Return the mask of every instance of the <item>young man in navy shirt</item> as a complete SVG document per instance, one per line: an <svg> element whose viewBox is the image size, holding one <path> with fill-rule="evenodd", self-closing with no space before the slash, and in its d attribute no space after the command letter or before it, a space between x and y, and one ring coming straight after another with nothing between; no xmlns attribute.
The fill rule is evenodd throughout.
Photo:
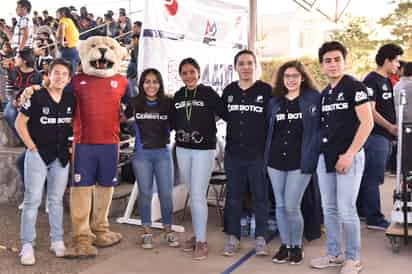
<svg viewBox="0 0 412 274"><path fill-rule="evenodd" d="M265 238L268 214L268 187L264 172L264 163L263 159L267 128L266 117L267 105L271 95L272 89L270 85L256 79L256 58L253 52L248 50L242 50L235 57L234 64L239 76L239 81L233 82L224 89L222 97L227 111L227 130L225 156L225 169L228 180L227 187L226 214L228 240L224 248L223 256L233 256L239 248L240 232L240 222L244 197L248 188L251 192L253 207L256 218L256 254L263 256L267 254Z"/></svg>
<svg viewBox="0 0 412 274"><path fill-rule="evenodd" d="M49 86L34 93L30 99L24 103L16 120L16 128L27 149L26 150L24 168L25 183L24 204L21 220L21 240L22 244L21 257L21 265L33 265L35 261L33 246L36 236L35 230L38 208L41 203L44 186L47 177L47 187L51 244L50 250L58 257L64 256L65 246L63 240L63 197L68 180L70 155L68 137L72 135L72 117L75 111L75 96L70 92L64 91L65 86L70 82L71 68L69 63L62 59L56 59L50 66L49 78L50 82Z"/></svg>
<svg viewBox="0 0 412 274"><path fill-rule="evenodd" d="M322 203L327 242L327 255L311 260L311 267L320 269L344 264L340 274L351 274L358 273L362 268L360 261L360 251L361 239L359 218L357 214L356 201L364 168L365 158L363 146L373 127L373 118L366 88L363 84L352 77L344 74L347 51L343 45L335 41L324 43L319 50L319 60L321 64L321 69L328 79L329 84L322 92L321 106L320 155L318 162L317 171ZM342 244L342 229L345 240L345 260L343 257L341 248Z"/></svg>
<svg viewBox="0 0 412 274"><path fill-rule="evenodd" d="M375 59L377 66L376 70L369 73L366 77L363 82L368 88L368 92L371 99L371 103L375 126L365 145L365 153L366 157L365 170L360 189L358 201L360 214L366 217L366 222L369 229L385 230L389 226L389 222L385 218L381 211L379 185L383 183L386 166L391 154L392 146L392 142L397 134L397 129L393 90L389 75L396 73L400 65L399 61L403 51L400 47L394 44L386 44L379 49Z"/></svg>

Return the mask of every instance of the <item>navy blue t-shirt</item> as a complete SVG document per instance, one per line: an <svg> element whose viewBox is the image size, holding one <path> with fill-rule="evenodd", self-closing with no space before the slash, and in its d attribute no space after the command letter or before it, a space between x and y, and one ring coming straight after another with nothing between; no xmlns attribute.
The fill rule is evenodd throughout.
<svg viewBox="0 0 412 274"><path fill-rule="evenodd" d="M393 88L390 79L381 75L376 72L370 72L366 77L363 82L368 88L370 100L375 101L375 108L378 113L390 123L395 124L396 122L396 117L394 101ZM376 134L381 135L389 139L393 139L395 137L389 133L386 129L375 123L374 128L371 134Z"/></svg>
<svg viewBox="0 0 412 274"><path fill-rule="evenodd" d="M72 136L72 118L75 112L76 102L75 96L70 92L64 92L59 103L55 102L46 89L42 89L34 93L30 100L26 101L21 108L20 112L29 118L27 126L30 135L34 142L43 161L48 165L56 159L59 159L63 166L67 164L70 158L69 149L69 142L68 137Z"/></svg>
<svg viewBox="0 0 412 274"><path fill-rule="evenodd" d="M344 154L352 143L360 124L355 109L358 106L369 102L369 100L366 86L362 83L349 75L345 75L333 89L329 84L322 92L321 107L321 152L325 154L326 167L328 172L335 172L335 166L340 154Z"/></svg>
<svg viewBox="0 0 412 274"><path fill-rule="evenodd" d="M276 121L274 133L272 139L271 147L268 165L271 167L279 170L288 171L300 169L301 165L301 152L303 132L303 128L302 113L299 104L299 97L292 100L283 97L281 103L280 110L276 115Z"/></svg>
<svg viewBox="0 0 412 274"><path fill-rule="evenodd" d="M252 160L263 159L264 153L264 148L266 140L267 127L266 114L269 100L271 96L272 89L270 85L261 81L256 81L250 88L243 90L240 88L238 82L233 82L226 87L223 91L222 99L227 110L226 152L230 154L246 160Z"/></svg>

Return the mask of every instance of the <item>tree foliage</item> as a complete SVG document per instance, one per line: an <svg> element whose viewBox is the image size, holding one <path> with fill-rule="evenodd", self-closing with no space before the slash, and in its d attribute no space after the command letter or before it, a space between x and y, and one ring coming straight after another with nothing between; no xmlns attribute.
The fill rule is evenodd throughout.
<svg viewBox="0 0 412 274"><path fill-rule="evenodd" d="M395 0L396 8L386 16L378 20L377 24L365 17L348 15L341 19L341 29L333 31L330 36L330 40L338 40L348 48L347 68L347 72L361 80L371 71L376 68L374 58L379 47L384 44L389 42L396 43L402 46L405 52L402 59L411 61L412 57L412 0ZM304 57L299 59L306 65L308 70L320 88L325 86L326 81L320 70L319 64L316 58ZM280 58L275 58L270 61L267 61L262 64L263 72L262 79L270 83L273 83L273 76L279 66L283 63L288 60ZM387 30L392 35L391 39L382 39L381 33Z"/></svg>
<svg viewBox="0 0 412 274"><path fill-rule="evenodd" d="M385 28L389 28L391 33L395 39L395 41L402 46L405 50L404 59L412 59L412 1L408 1L399 1L397 7L387 16L380 19L379 22L380 25Z"/></svg>
<svg viewBox="0 0 412 274"><path fill-rule="evenodd" d="M354 76L360 79L362 79L367 73L375 68L374 59L374 54L379 44L379 41L375 40L375 33L371 22L364 17L354 16L346 16L343 20L343 30L337 30L332 32L331 39L339 41L347 47L348 51L348 71Z"/></svg>
<svg viewBox="0 0 412 274"><path fill-rule="evenodd" d="M313 79L315 84L317 85L319 89L323 89L327 84L327 80L320 70L320 65L317 59L315 58L305 56L304 57L297 59L304 64L308 72ZM262 68L262 73L261 80L262 80L273 85L275 81L277 71L282 64L292 59L278 58L273 58L271 61L261 62Z"/></svg>

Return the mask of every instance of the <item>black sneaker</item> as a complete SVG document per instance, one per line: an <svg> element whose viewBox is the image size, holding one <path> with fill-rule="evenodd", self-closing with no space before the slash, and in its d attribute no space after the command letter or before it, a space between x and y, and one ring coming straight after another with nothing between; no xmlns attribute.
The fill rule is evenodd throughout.
<svg viewBox="0 0 412 274"><path fill-rule="evenodd" d="M280 264L287 263L289 260L289 256L290 250L286 245L282 244L279 249L277 253L272 257L272 262L275 263Z"/></svg>
<svg viewBox="0 0 412 274"><path fill-rule="evenodd" d="M290 250L290 254L289 258L290 264L295 265L301 264L303 260L304 255L303 251L301 247L295 246L297 247L292 247Z"/></svg>

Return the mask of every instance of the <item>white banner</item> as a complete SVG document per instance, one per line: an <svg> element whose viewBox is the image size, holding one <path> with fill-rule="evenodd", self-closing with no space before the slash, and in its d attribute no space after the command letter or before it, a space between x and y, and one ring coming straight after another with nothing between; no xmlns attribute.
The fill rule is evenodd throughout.
<svg viewBox="0 0 412 274"><path fill-rule="evenodd" d="M247 42L247 7L236 5L220 0L145 0L143 22L139 50L139 63L138 67L139 75L146 68L152 67L158 69L162 74L165 86L165 92L172 95L183 85L179 77L178 66L181 60L187 57L193 57L198 61L201 67L201 83L212 86L218 93L228 84L234 80L235 74L233 62L234 55L241 49L246 48Z"/></svg>

